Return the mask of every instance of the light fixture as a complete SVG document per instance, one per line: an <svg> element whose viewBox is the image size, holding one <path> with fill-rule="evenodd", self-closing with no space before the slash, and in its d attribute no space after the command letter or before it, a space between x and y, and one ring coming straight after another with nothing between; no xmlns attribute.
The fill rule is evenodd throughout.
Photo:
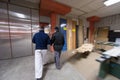
<svg viewBox="0 0 120 80"><path fill-rule="evenodd" d="M103 3L107 6L109 6L114 4L120 2L120 0L107 0Z"/></svg>

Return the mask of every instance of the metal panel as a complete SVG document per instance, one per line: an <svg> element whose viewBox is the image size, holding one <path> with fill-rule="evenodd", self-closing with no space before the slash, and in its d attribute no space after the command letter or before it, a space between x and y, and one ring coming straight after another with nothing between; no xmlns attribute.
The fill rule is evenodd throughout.
<svg viewBox="0 0 120 80"><path fill-rule="evenodd" d="M19 0L10 0L10 3L22 6L30 8L39 9L39 1L37 0L38 1L32 0L33 1L25 0L21 0L23 1Z"/></svg>
<svg viewBox="0 0 120 80"><path fill-rule="evenodd" d="M31 9L22 7L11 5L9 5L9 9L10 21L10 31L11 37L12 47L12 51L13 57L18 57L32 55L32 51L31 36L31 25L30 14L30 10Z"/></svg>
<svg viewBox="0 0 120 80"><path fill-rule="evenodd" d="M8 21L7 8L7 4L1 3L0 3L0 59L4 59L11 58L11 54L10 43L10 39L9 32Z"/></svg>
<svg viewBox="0 0 120 80"><path fill-rule="evenodd" d="M32 38L34 34L39 31L39 11L37 10L33 10L32 8ZM33 52L34 54L35 47L34 43L33 46Z"/></svg>
<svg viewBox="0 0 120 80"><path fill-rule="evenodd" d="M29 8L21 7L14 5L9 5L9 11L10 9L9 13L10 17L18 18L29 19L30 19L30 9Z"/></svg>

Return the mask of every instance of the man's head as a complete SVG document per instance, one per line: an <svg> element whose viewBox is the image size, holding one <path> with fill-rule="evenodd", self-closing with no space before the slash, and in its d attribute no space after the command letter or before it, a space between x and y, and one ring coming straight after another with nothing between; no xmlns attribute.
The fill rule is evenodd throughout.
<svg viewBox="0 0 120 80"><path fill-rule="evenodd" d="M40 26L40 30L44 30L44 26Z"/></svg>
<svg viewBox="0 0 120 80"><path fill-rule="evenodd" d="M59 31L59 28L57 27L53 28L56 30L54 31Z"/></svg>

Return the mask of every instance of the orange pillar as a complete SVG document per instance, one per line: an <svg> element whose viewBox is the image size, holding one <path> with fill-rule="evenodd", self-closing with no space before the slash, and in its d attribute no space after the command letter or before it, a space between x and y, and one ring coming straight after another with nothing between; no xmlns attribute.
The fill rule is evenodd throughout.
<svg viewBox="0 0 120 80"><path fill-rule="evenodd" d="M95 22L96 22L100 20L100 18L96 16L93 16L86 19L89 21L89 42L92 43L94 42L94 26Z"/></svg>
<svg viewBox="0 0 120 80"><path fill-rule="evenodd" d="M55 13L51 13L50 17L51 27L51 36L54 32L54 29L57 23L57 14ZM51 46L51 50L53 53L54 49L53 46Z"/></svg>
<svg viewBox="0 0 120 80"><path fill-rule="evenodd" d="M57 14L55 13L51 13L50 20L51 18L50 22L51 20L51 31L53 34L54 30L54 29L57 23Z"/></svg>
<svg viewBox="0 0 120 80"><path fill-rule="evenodd" d="M89 42L92 43L93 43L94 39L94 22L89 22L90 26L89 24Z"/></svg>

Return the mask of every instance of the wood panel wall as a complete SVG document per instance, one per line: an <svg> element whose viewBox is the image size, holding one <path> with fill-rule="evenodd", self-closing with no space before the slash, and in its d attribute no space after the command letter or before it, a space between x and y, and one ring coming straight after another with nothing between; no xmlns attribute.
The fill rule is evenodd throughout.
<svg viewBox="0 0 120 80"><path fill-rule="evenodd" d="M73 42L72 46L73 44L72 49L74 49L76 48L76 23L77 25L76 21L72 21L72 44Z"/></svg>
<svg viewBox="0 0 120 80"><path fill-rule="evenodd" d="M99 27L97 30L97 34L96 41L108 41L108 36L109 28L107 27Z"/></svg>
<svg viewBox="0 0 120 80"><path fill-rule="evenodd" d="M83 21L79 19L79 25L78 23L79 27L79 33L78 37L79 41L79 46L81 46L84 42L84 30Z"/></svg>
<svg viewBox="0 0 120 80"><path fill-rule="evenodd" d="M72 50L76 48L76 21L72 21L72 19L67 19L67 48L68 50Z"/></svg>

